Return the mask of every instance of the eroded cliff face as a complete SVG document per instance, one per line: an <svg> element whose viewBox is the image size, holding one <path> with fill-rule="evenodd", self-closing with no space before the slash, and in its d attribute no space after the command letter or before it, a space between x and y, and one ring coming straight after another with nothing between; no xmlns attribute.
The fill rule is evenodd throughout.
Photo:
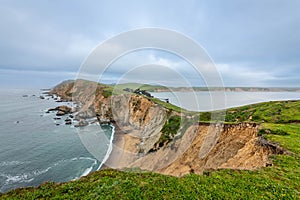
<svg viewBox="0 0 300 200"><path fill-rule="evenodd" d="M159 139L161 135L161 130L166 120L166 109L159 105L155 104L151 101L143 96L128 94L121 94L123 95L112 96L110 105L111 107L114 124L117 128L117 134L122 135L126 134L128 139L127 143L130 143L130 139L138 142L135 144L124 145L125 150L132 149L132 145L137 147L131 152L136 153L145 153L149 151Z"/></svg>
<svg viewBox="0 0 300 200"><path fill-rule="evenodd" d="M182 140L183 143L192 143L183 154L179 156L176 160L169 165L157 171L161 172L161 173L179 176L189 173L194 173L201 174L203 170L210 169L231 168L229 169L250 169L248 170L257 169L263 167L270 162L268 157L272 152L271 150L258 145L259 138L257 137L258 127L256 124L241 123L241 124L232 125L206 124L201 124L195 127L191 127L191 131L196 131L194 139L190 141L191 138L185 137Z"/></svg>
<svg viewBox="0 0 300 200"><path fill-rule="evenodd" d="M66 100L73 101L80 105L77 109L76 119L97 117L100 124L105 123L113 123L117 129L116 138L120 137L129 138L124 148L135 153L139 153L147 152L151 149L161 136L161 130L167 118L166 113L167 110L160 105L154 103L150 100L140 95L130 93L126 93L117 95L111 95L105 96L105 91L112 90L109 87L92 82L81 80L77 80L76 82L72 81L66 81L58 85L51 90L50 94L55 94Z"/></svg>
<svg viewBox="0 0 300 200"><path fill-rule="evenodd" d="M74 101L81 106L78 111L78 117L89 117L96 116L100 124L109 122L114 124L116 128L113 149L109 158L105 164L106 166L119 169L128 168L139 168L165 174L180 176L190 173L202 174L204 170L209 169L231 168L232 169L257 169L270 164L268 157L274 152L266 145L260 145L259 141L260 139L257 135L260 126L255 124L243 123L238 124L200 123L193 121L188 124L184 123L180 124L179 129L180 134L173 136L163 135L162 130L171 116L178 116L182 119L192 118L181 113L176 113L161 106L143 96L130 93L126 93L115 95L106 95L108 87L96 83L80 80L75 83L70 81L61 84L54 88L51 92L60 96L65 99ZM161 142L164 137L168 139Z"/></svg>
<svg viewBox="0 0 300 200"><path fill-rule="evenodd" d="M132 154L125 153L129 162L127 162L125 167L121 157L118 157L115 163L111 161L108 164L115 168L122 168L126 167L131 168L139 168L160 173L177 176L181 176L190 173L202 174L204 170L227 168L234 169L251 170L260 168L271 164L269 157L270 154L274 153L272 149L266 146L259 145L260 138L256 136L259 128L256 124L250 124L244 123L232 125L212 124L201 124L196 124L189 127L180 139L173 141L157 151L148 153L139 157ZM124 153L121 149L121 151L116 151L111 155L122 155L120 154ZM131 138L126 138L126 143L130 143ZM110 158L114 160L113 156Z"/></svg>

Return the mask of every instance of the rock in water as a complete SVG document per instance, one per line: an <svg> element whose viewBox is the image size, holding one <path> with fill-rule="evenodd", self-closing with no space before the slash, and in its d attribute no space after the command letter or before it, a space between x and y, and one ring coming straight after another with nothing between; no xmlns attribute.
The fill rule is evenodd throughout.
<svg viewBox="0 0 300 200"><path fill-rule="evenodd" d="M74 126L76 127L80 127L87 126L89 123L86 121L82 119L78 122L79 123Z"/></svg>
<svg viewBox="0 0 300 200"><path fill-rule="evenodd" d="M71 112L71 108L67 106L63 105L61 106L56 107L56 110L64 112L66 114L70 113Z"/></svg>
<svg viewBox="0 0 300 200"><path fill-rule="evenodd" d="M59 110L58 112L57 110L56 116L61 116L65 115L65 112Z"/></svg>
<svg viewBox="0 0 300 200"><path fill-rule="evenodd" d="M68 114L72 112L72 109L70 107L63 105L61 106L59 106L55 108L51 108L47 110L49 111L45 112L48 113L52 111L57 111L56 116L62 116L66 114Z"/></svg>
<svg viewBox="0 0 300 200"><path fill-rule="evenodd" d="M67 125L71 125L72 124L72 120L69 118L68 117L65 121L66 126Z"/></svg>

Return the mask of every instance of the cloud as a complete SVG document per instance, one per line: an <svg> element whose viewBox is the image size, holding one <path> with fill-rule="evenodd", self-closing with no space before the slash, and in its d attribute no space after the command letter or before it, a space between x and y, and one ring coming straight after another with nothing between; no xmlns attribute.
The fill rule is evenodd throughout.
<svg viewBox="0 0 300 200"><path fill-rule="evenodd" d="M282 73L282 69L276 69L275 67L271 73L268 68L254 68L245 64L237 64L239 65L231 64L217 64L216 66L222 77L226 86L239 86L266 87L271 87L269 86L278 87L294 87L299 85L300 75L296 73L292 76L292 71L285 70L285 74Z"/></svg>
<svg viewBox="0 0 300 200"><path fill-rule="evenodd" d="M278 0L254 1L238 1L232 0L226 1L176 1L150 1L146 2L134 1L130 3L117 1L76 1L69 2L56 0L43 2L31 0L25 2L12 0L8 1L4 0L0 6L0 23L1 27L0 40L0 69L4 70L39 71L62 73L66 71L75 73L84 60L99 43L121 32L142 27L157 27L173 29L187 35L203 46L217 65L225 84L229 85L284 86L300 86L300 80L300 16L298 9L300 5L299 1L293 0L286 2ZM111 77L117 78L130 67L150 63L169 67L182 73L192 81L201 84L195 77L191 66L182 59L157 51L156 53L150 52L134 56L127 55L115 63L119 65L111 68L107 73L107 80ZM124 47L115 45L106 48L108 56ZM205 73L209 73L212 69L210 65L203 64L201 70ZM189 54L192 58L195 53L191 47ZM174 45L185 45L174 39ZM130 45L135 39L133 39L124 46ZM57 81L62 78L58 76Z"/></svg>
<svg viewBox="0 0 300 200"><path fill-rule="evenodd" d="M57 71L53 72L41 71L27 70L23 71L19 70L11 70L5 69L7 70L0 69L0 88L13 88L17 89L18 88L35 89L48 88L53 87L63 80L74 79L76 76L76 74L72 72L63 72L61 71L57 72Z"/></svg>
<svg viewBox="0 0 300 200"><path fill-rule="evenodd" d="M74 70L77 68L84 58L98 42L91 39L77 32L71 33L58 29L56 25L40 18L35 13L31 13L27 10L22 9L17 6L16 7L10 6L1 6L0 10L3 16L0 21L1 26L6 28L1 29L0 45L0 49L2 57L0 65L3 68L10 68L34 70L54 70L61 69L61 67L70 68L69 70Z"/></svg>
<svg viewBox="0 0 300 200"><path fill-rule="evenodd" d="M177 79L189 79L193 78L198 81L192 81L191 83L199 85L204 83L200 75L194 68L194 67L187 62L181 58L173 54L167 52L148 49L143 50L135 51L129 54L125 55L121 57L109 66L104 75L105 78L109 77L113 74L115 74L114 78L115 82L121 81L117 79L120 78L124 75L126 75L126 81L128 78L128 82L142 82L153 83L158 82L156 84L163 82L173 86L177 85L184 85Z"/></svg>

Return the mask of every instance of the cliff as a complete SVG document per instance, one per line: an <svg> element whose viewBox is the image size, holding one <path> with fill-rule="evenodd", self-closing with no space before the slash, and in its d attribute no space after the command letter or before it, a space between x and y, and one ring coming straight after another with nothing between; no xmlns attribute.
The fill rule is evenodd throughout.
<svg viewBox="0 0 300 200"><path fill-rule="evenodd" d="M178 112L154 102L152 98L123 91L115 90L109 86L83 80L67 81L58 85L51 90L50 94L55 94L66 100L75 102L78 106L76 116L77 119L84 119L92 117L97 117L99 123L113 123L116 128L113 150L109 158L105 164L108 167L119 169L128 168L137 168L178 176L190 173L202 174L204 170L211 169L229 168L234 169L257 169L271 164L268 156L275 151L268 145L261 145L261 138L257 136L260 126L255 123L223 124L221 123L199 123L199 118L184 112Z"/></svg>

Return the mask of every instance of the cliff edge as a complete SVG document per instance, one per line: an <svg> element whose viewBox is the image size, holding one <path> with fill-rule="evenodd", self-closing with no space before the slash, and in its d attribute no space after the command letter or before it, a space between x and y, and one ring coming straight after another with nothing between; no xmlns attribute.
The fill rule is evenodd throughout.
<svg viewBox="0 0 300 200"><path fill-rule="evenodd" d="M243 169L252 170L271 165L269 158L270 155L277 151L269 145L261 145L262 138L258 136L260 126L255 123L248 123L226 124L218 122L214 123L200 123L198 115L185 112L178 112L166 107L149 97L142 95L132 93L122 90L115 90L110 86L84 80L64 81L52 89L49 94L55 94L68 101L72 101L78 105L75 118L82 119L97 117L99 124L108 123L112 123L116 128L113 145L113 149L111 154L105 165L109 167L117 169L132 168L139 168L143 170L148 170L164 174L179 176L190 173L202 174L204 170L225 168L236 169Z"/></svg>

